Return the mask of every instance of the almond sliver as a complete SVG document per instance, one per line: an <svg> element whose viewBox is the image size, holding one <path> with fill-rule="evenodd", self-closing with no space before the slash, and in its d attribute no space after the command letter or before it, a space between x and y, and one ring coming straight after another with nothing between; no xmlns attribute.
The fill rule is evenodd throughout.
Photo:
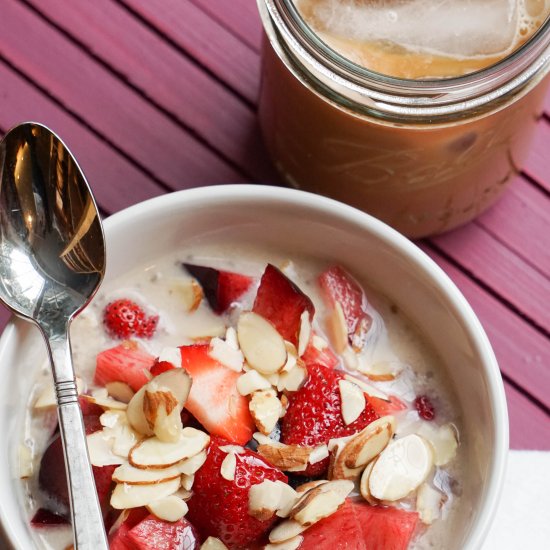
<svg viewBox="0 0 550 550"><path fill-rule="evenodd" d="M180 479L174 479L166 482L146 485L117 484L112 494L110 502L112 507L116 509L122 509L135 508L141 506L146 506L156 500L167 497L177 491L180 485Z"/></svg>

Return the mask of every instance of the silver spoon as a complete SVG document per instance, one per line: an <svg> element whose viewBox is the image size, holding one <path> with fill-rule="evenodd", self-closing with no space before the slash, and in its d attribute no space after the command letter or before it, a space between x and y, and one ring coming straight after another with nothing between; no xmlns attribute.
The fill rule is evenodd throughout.
<svg viewBox="0 0 550 550"><path fill-rule="evenodd" d="M105 250L103 232L96 205L90 189L76 161L62 141L45 126L35 123L23 123L10 130L0 143L0 298L13 312L37 324L45 340L52 367L57 400L60 431L64 447L75 547L79 550L108 550L108 545L86 445L85 432L77 392L71 356L69 329L72 318L86 306L100 285L105 271Z"/></svg>

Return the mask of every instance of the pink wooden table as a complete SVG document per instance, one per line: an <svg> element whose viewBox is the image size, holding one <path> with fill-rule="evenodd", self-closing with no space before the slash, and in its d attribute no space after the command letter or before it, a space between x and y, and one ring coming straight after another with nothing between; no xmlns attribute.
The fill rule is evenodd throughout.
<svg viewBox="0 0 550 550"><path fill-rule="evenodd" d="M72 148L92 185L105 216L143 200L179 189L232 182L278 183L261 144L255 113L259 79L259 50L261 27L254 0L0 0L0 134L21 120L38 120L54 128ZM461 229L419 244L451 276L475 309L491 339L503 373L510 412L512 448L550 449L550 95L545 115L539 121L537 137L524 172L518 176L500 202L478 220ZM9 314L0 311L1 328Z"/></svg>

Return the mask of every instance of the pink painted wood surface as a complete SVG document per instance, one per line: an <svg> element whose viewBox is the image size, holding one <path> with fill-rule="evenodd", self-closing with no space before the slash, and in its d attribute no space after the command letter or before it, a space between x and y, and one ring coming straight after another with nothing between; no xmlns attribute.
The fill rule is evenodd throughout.
<svg viewBox="0 0 550 550"><path fill-rule="evenodd" d="M108 0L97 0L93 2L68 2L61 12L55 3L32 0L33 4L67 33L87 47L113 69L120 73L145 96L167 111L174 118L198 134L217 151L237 165L247 177L266 182L273 178L260 135L256 117L252 108L138 20L124 8ZM188 3L174 3L170 5L159 1L159 5L145 4L156 15L164 13L176 22L186 21L187 28L200 30L200 21L186 20L186 16L198 13L206 17L202 11ZM217 59L221 51L204 51L203 59ZM194 8L190 14L183 10L173 13L175 6ZM205 44L198 44L198 49L204 48L209 35L198 32ZM240 66L239 58L235 57L230 69ZM232 43L220 45L228 50L236 40L233 36ZM184 34L191 44L196 36ZM255 70L247 72L249 79L256 74ZM245 71L241 70L236 73L240 77ZM245 52L250 52L248 48L241 46ZM144 6L142 2L135 3Z"/></svg>
<svg viewBox="0 0 550 550"><path fill-rule="evenodd" d="M15 0L4 0L0 20L0 49L4 56L26 73L33 75L33 79L67 107L81 117L91 126L107 137L141 165L153 166L155 176L165 183L176 186L182 181L198 183L241 181L243 175L203 145L137 93L129 90L127 86L84 52L75 46L26 7Z"/></svg>
<svg viewBox="0 0 550 550"><path fill-rule="evenodd" d="M251 103L256 102L259 86L259 57L255 51L224 26L213 18L200 7L192 3L178 0L149 0L145 2L138 0L121 0L122 4L137 12L153 26L215 74L229 86L247 99ZM242 16L236 7L235 12ZM181 32L184 25L186 32Z"/></svg>
<svg viewBox="0 0 550 550"><path fill-rule="evenodd" d="M542 403L550 408L550 351L550 347L548 339L519 316L512 314L508 308L499 300L480 288L475 282L431 249L424 245L422 247L451 278L462 292L479 318L490 340L493 347L502 372L513 380Z"/></svg>
<svg viewBox="0 0 550 550"><path fill-rule="evenodd" d="M230 181L268 180L271 173L255 130L254 105L259 79L258 47L262 32L254 0L215 2L208 0L100 0L96 2L62 2L58 0L3 0L0 12L0 129L4 129L18 121L29 118L42 120L61 133L78 157L96 191L100 205L108 213L172 189ZM545 305L550 302L550 198L550 117L548 113L540 122L525 173L527 177L518 177L501 201L472 224L427 244L429 254L442 266L462 290L485 326L507 381L506 388L510 409L513 447L540 448L541 437L547 441L550 400L550 363L549 320ZM22 75L1 61L5 57ZM7 315L0 310L0 327ZM550 94L545 105L550 114Z"/></svg>

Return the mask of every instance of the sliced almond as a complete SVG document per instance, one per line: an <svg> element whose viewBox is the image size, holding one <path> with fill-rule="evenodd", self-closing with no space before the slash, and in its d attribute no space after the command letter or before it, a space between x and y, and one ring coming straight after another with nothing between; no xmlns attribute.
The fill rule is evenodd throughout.
<svg viewBox="0 0 550 550"><path fill-rule="evenodd" d="M155 437L145 439L132 448L129 455L129 461L134 467L147 469L150 468L157 469L169 467L181 461L197 455L209 445L210 437L202 431L187 427L182 430L179 440L175 442L163 442Z"/></svg>
<svg viewBox="0 0 550 550"><path fill-rule="evenodd" d="M428 443L416 434L412 434L391 442L378 457L369 478L369 491L375 499L393 502L405 497L420 486L426 479L433 465L433 455Z"/></svg>
<svg viewBox="0 0 550 550"><path fill-rule="evenodd" d="M447 464L455 457L458 446L457 431L453 424L446 424L442 426L434 426L427 422L423 422L417 432L417 433L427 440L433 449L434 463L437 466L442 466Z"/></svg>
<svg viewBox="0 0 550 550"><path fill-rule="evenodd" d="M297 364L289 371L280 373L277 388L280 391L298 391L306 381L308 377L307 369Z"/></svg>
<svg viewBox="0 0 550 550"><path fill-rule="evenodd" d="M191 490L187 490L182 487L180 487L174 494L174 496L176 496L186 501L187 501L193 496L193 492Z"/></svg>
<svg viewBox="0 0 550 550"><path fill-rule="evenodd" d="M281 496L277 508L276 515L279 517L286 518L289 514L291 510L294 506L298 498L298 493L289 485L280 481L275 481L281 488Z"/></svg>
<svg viewBox="0 0 550 550"><path fill-rule="evenodd" d="M299 357L303 355L310 341L311 337L312 329L311 324L310 315L308 310L304 310L301 315L300 320L300 327L299 331L297 352Z"/></svg>
<svg viewBox="0 0 550 550"><path fill-rule="evenodd" d="M300 485L296 489L297 494L302 495L300 494L304 494L308 491L318 486L323 484L328 483L328 480L316 480L310 481Z"/></svg>
<svg viewBox="0 0 550 550"><path fill-rule="evenodd" d="M270 543L265 546L263 550L297 550L301 545L305 537L298 535L281 543Z"/></svg>
<svg viewBox="0 0 550 550"><path fill-rule="evenodd" d="M392 381L399 375L403 368L401 363L393 361L386 361L373 364L368 364L360 360L358 368L359 372L363 373L370 379L376 381Z"/></svg>
<svg viewBox="0 0 550 550"><path fill-rule="evenodd" d="M427 525L431 525L439 517L444 497L442 493L435 489L425 482L419 488L417 493L416 506L417 511L422 522Z"/></svg>
<svg viewBox="0 0 550 550"><path fill-rule="evenodd" d="M348 480L332 480L325 483L320 486L321 492L326 492L331 491L336 493L340 497L344 499L353 491L355 487L354 483Z"/></svg>
<svg viewBox="0 0 550 550"><path fill-rule="evenodd" d="M246 372L239 377L236 382L237 390L241 395L245 396L260 390L271 389L271 384L267 379L255 370L251 370Z"/></svg>
<svg viewBox="0 0 550 550"><path fill-rule="evenodd" d="M40 409L56 407L57 403L53 381L48 381L38 395L34 404L34 409ZM84 384L81 378L76 377L76 381L77 391L78 395L81 395L84 389Z"/></svg>
<svg viewBox="0 0 550 550"><path fill-rule="evenodd" d="M93 391L91 395L83 395L81 396L91 403L98 405L104 409L117 410L126 410L128 405L125 403L116 400L109 396L107 389L101 388Z"/></svg>
<svg viewBox="0 0 550 550"><path fill-rule="evenodd" d="M269 538L270 543L281 543L291 539L301 534L306 528L296 521L292 519L286 519L270 531Z"/></svg>
<svg viewBox="0 0 550 550"><path fill-rule="evenodd" d="M375 464L376 460L374 460L367 465L362 474L360 484L360 492L364 499L370 504L374 506L379 505L380 501L372 496L369 486L370 475Z"/></svg>
<svg viewBox="0 0 550 550"><path fill-rule="evenodd" d="M182 428L182 424L180 415L181 409L176 399L172 393L168 391L146 391L143 397L143 412L146 420L153 432L159 440L169 442L178 441Z"/></svg>
<svg viewBox="0 0 550 550"><path fill-rule="evenodd" d="M285 471L301 471L295 468L304 470L307 466L312 449L308 447L304 447L295 445L271 445L259 444L257 452L273 465Z"/></svg>
<svg viewBox="0 0 550 550"><path fill-rule="evenodd" d="M209 354L211 357L228 368L236 372L241 372L244 364L244 357L242 351L238 348L236 349L226 341L216 337L210 341Z"/></svg>
<svg viewBox="0 0 550 550"><path fill-rule="evenodd" d="M278 372L284 365L287 358L287 354L284 340L271 323L256 313L250 312L246 312L240 315L237 327L237 332L239 344L248 364L253 368L263 374L270 374Z"/></svg>
<svg viewBox="0 0 550 550"><path fill-rule="evenodd" d="M135 468L126 462L114 470L112 480L117 483L126 483L132 485L145 485L155 483L164 482L179 478L182 475L177 466L173 466L165 469L147 470Z"/></svg>
<svg viewBox="0 0 550 550"><path fill-rule="evenodd" d="M228 550L227 548L220 539L210 536L205 541L202 545L201 544L200 550Z"/></svg>
<svg viewBox="0 0 550 550"><path fill-rule="evenodd" d="M265 521L272 518L277 510L282 496L282 489L281 485L268 479L251 487L249 491L248 511L251 516L261 521Z"/></svg>
<svg viewBox="0 0 550 550"><path fill-rule="evenodd" d="M34 469L34 465L33 454L32 450L28 445L24 444L19 445L18 459L19 475L21 479L26 479L32 476Z"/></svg>
<svg viewBox="0 0 550 550"><path fill-rule="evenodd" d="M105 434L103 430L101 430L91 434L86 437L87 441L87 446L91 464L97 467L122 464L125 460L123 457L116 455L113 451L113 438L110 436Z"/></svg>
<svg viewBox="0 0 550 550"><path fill-rule="evenodd" d="M194 474L189 475L185 474L184 473L181 477L181 488L186 491L188 492L192 489L194 482L194 478L195 478Z"/></svg>
<svg viewBox="0 0 550 550"><path fill-rule="evenodd" d="M356 377L346 374L345 379L352 383L356 385L362 390L370 396L385 400L385 401L390 402L389 396L383 392L379 390L373 386Z"/></svg>
<svg viewBox="0 0 550 550"><path fill-rule="evenodd" d="M219 449L220 450L225 453L228 453L241 454L245 453L245 448L239 445L236 445L230 444L228 445L220 446Z"/></svg>
<svg viewBox="0 0 550 550"><path fill-rule="evenodd" d="M327 445L320 445L316 447L311 451L308 462L311 464L315 464L329 457L329 451Z"/></svg>
<svg viewBox="0 0 550 550"><path fill-rule="evenodd" d="M360 432L353 437L343 448L341 454L343 460L348 468L355 468L363 466L370 462L384 450L391 440L395 431L395 418L390 415L379 418L371 423Z"/></svg>
<svg viewBox="0 0 550 550"><path fill-rule="evenodd" d="M121 511L117 518L110 528L108 534L109 536L115 533L119 528L128 518L130 512L129 509L126 509ZM72 550L69 548L65 549L68 550Z"/></svg>
<svg viewBox="0 0 550 550"><path fill-rule="evenodd" d="M112 451L117 455L125 459L127 458L130 451L142 437L141 435L132 429L128 422L126 412L118 410L109 410L100 415L100 422L104 427L102 432L104 437L111 440Z"/></svg>
<svg viewBox="0 0 550 550"><path fill-rule="evenodd" d="M159 519L169 522L177 522L188 513L188 507L185 501L174 495L169 495L169 496L152 501L147 506L148 510Z"/></svg>
<svg viewBox="0 0 550 550"><path fill-rule="evenodd" d="M348 425L357 420L366 407L366 400L363 391L356 385L344 379L339 381L339 388L341 400L342 416L345 424Z"/></svg>
<svg viewBox="0 0 550 550"><path fill-rule="evenodd" d="M296 365L298 361L298 352L295 346L291 342L285 341L285 345L287 352L287 359L284 365L280 370L280 372L288 372L293 369Z"/></svg>
<svg viewBox="0 0 550 550"><path fill-rule="evenodd" d="M233 453L228 453L223 460L220 469L220 473L223 478L229 481L233 481L235 477L236 465L236 455Z"/></svg>
<svg viewBox="0 0 550 550"><path fill-rule="evenodd" d="M345 317L342 306L339 302L335 302L334 307L328 319L328 327L334 349L338 354L342 354L348 345L348 332Z"/></svg>
<svg viewBox="0 0 550 550"><path fill-rule="evenodd" d="M235 328L231 327L231 326L227 328L225 336L225 340L227 344L231 347L236 350L240 349L239 347L237 333L235 329Z"/></svg>
<svg viewBox="0 0 550 550"><path fill-rule="evenodd" d="M127 384L123 382L117 381L105 383L105 387L107 391L109 396L115 400L124 403L129 403L132 398L135 394L134 390Z"/></svg>
<svg viewBox="0 0 550 550"><path fill-rule="evenodd" d="M276 441L267 436L266 436L259 432L255 432L253 435L254 440L260 445L264 445L281 447L285 445L283 444L278 441Z"/></svg>
<svg viewBox="0 0 550 550"><path fill-rule="evenodd" d="M110 502L111 506L116 509L125 509L134 508L147 505L156 500L164 498L172 494L179 489L180 483L180 479L176 479L161 483L141 485L117 484L112 494Z"/></svg>
<svg viewBox="0 0 550 550"><path fill-rule="evenodd" d="M201 286L193 279L189 279L185 280L178 280L172 285L172 289L175 291L182 302L183 306L185 312L190 313L196 311L201 304L204 294Z"/></svg>
<svg viewBox="0 0 550 550"><path fill-rule="evenodd" d="M298 502L290 513L290 517L303 526L308 527L333 514L344 502L346 497L344 497L332 490L324 490L322 489L330 484L324 484L311 490Z"/></svg>
<svg viewBox="0 0 550 550"><path fill-rule="evenodd" d="M283 411L283 407L274 390L267 390L254 392L249 403L249 410L258 430L265 435L269 435L275 427Z"/></svg>
<svg viewBox="0 0 550 550"><path fill-rule="evenodd" d="M207 457L207 453L203 450L194 456L176 465L176 466L181 474L190 475L194 475L203 465Z"/></svg>

